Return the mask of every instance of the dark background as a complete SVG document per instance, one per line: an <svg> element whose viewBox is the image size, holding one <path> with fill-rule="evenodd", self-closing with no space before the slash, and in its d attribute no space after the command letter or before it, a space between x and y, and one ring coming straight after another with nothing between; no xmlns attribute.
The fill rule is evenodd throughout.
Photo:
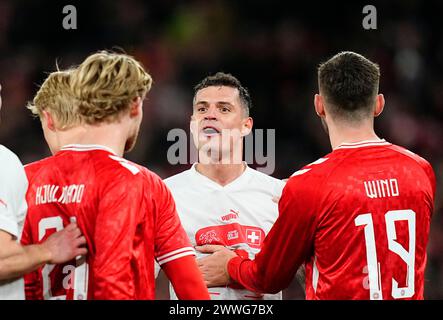
<svg viewBox="0 0 443 320"><path fill-rule="evenodd" d="M164 178L186 169L188 165L170 165L165 157L170 143L165 138L171 128L187 129L192 103L193 86L204 77L218 71L229 72L238 77L250 91L254 106L251 111L256 128L276 128L276 164L275 177L285 178L302 166L315 160L330 151L329 141L313 109L313 96L316 91L316 66L339 51L350 50L363 54L380 65L382 74L380 90L386 97L386 109L375 124L379 136L419 154L432 163L438 180L436 208L431 227L425 296L429 299L443 299L443 223L442 216L443 120L443 50L442 1L332 1L324 3L315 1L289 3L278 1L174 1L170 0L86 1L16 1L0 0L0 82L2 86L3 107L1 112L0 143L17 153L24 164L49 155L38 120L32 118L25 106L33 97L47 73L55 70L56 60L61 68L80 63L88 54L101 49L121 48L141 61L153 76L154 84L145 104L145 116L137 147L127 157L146 166ZM362 26L362 9L367 3L377 7L378 30L364 30ZM78 18L78 30L64 30L62 8L68 4L76 5ZM299 293L295 292L290 298L300 298Z"/></svg>

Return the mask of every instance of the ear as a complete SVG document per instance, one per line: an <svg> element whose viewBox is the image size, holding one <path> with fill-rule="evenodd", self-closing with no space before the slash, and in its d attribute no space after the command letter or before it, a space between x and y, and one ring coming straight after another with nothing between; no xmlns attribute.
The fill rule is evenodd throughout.
<svg viewBox="0 0 443 320"><path fill-rule="evenodd" d="M314 99L314 103L316 114L320 117L326 117L324 105L324 101L323 97L319 94L315 94Z"/></svg>
<svg viewBox="0 0 443 320"><path fill-rule="evenodd" d="M242 136L246 136L251 132L253 125L253 119L250 117L244 118L241 130L241 134Z"/></svg>
<svg viewBox="0 0 443 320"><path fill-rule="evenodd" d="M141 98L142 97L137 97L133 99L130 105L130 117L136 117L140 114L142 113L143 102Z"/></svg>
<svg viewBox="0 0 443 320"><path fill-rule="evenodd" d="M56 130L55 123L53 116L48 112L44 110L43 110L42 114L43 116L43 120L45 121L42 121L42 125L46 125L46 126L49 130L54 131Z"/></svg>
<svg viewBox="0 0 443 320"><path fill-rule="evenodd" d="M374 111L374 117L378 117L383 111L384 110L385 100L383 94L378 94L376 98L376 103Z"/></svg>

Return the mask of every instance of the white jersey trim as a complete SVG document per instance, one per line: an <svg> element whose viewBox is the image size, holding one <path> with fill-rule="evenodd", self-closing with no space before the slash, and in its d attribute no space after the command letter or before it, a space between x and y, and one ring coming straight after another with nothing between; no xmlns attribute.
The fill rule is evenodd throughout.
<svg viewBox="0 0 443 320"><path fill-rule="evenodd" d="M333 150L342 149L348 149L366 147L373 146L392 145L384 139L379 139L381 140L367 140L351 143L346 143L346 142L341 144Z"/></svg>
<svg viewBox="0 0 443 320"><path fill-rule="evenodd" d="M157 257L157 261L160 266L166 263L179 258L190 255L195 255L195 251L194 248L190 247L185 247L173 251L163 255L159 257Z"/></svg>
<svg viewBox="0 0 443 320"><path fill-rule="evenodd" d="M312 285L313 287L315 293L317 290L319 275L319 271L316 264L317 260L317 257L314 257L313 266L312 283Z"/></svg>
<svg viewBox="0 0 443 320"><path fill-rule="evenodd" d="M83 151L100 150L104 150L109 152L115 155L117 155L115 151L110 148L106 146L93 144L70 144L62 147L60 150L63 151L67 150L72 151Z"/></svg>

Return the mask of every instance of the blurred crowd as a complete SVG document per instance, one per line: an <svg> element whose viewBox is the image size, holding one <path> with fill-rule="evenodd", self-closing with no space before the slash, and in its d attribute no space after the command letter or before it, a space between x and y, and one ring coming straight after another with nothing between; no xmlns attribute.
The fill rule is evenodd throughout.
<svg viewBox="0 0 443 320"><path fill-rule="evenodd" d="M1 112L0 143L16 152L24 164L49 155L38 120L32 118L25 105L31 99L48 72L55 70L57 63L61 69L80 63L87 55L101 49L123 50L139 59L152 74L155 83L145 102L145 115L137 147L127 157L144 165L164 178L186 169L190 165L170 165L167 160L167 151L172 142L167 141L167 132L174 127L188 130L192 108L193 86L206 76L221 71L232 73L249 89L253 100L252 115L256 129L276 128L276 169L273 176L283 178L330 151L329 142L313 109L313 96L317 89L316 72L317 65L339 51L350 50L363 54L380 65L382 75L380 90L386 98L385 112L375 121L379 136L419 154L432 163L437 176L437 196L435 213L432 221L425 295L426 299L443 299L443 199L441 195L443 178L443 30L437 13L443 12L443 1L372 1L377 9L377 30L363 30L362 23L364 2L289 3L276 1L208 1L138 0L116 1L50 1L0 0L0 82L2 86L3 107ZM77 9L77 30L65 30L62 25L64 4L73 4ZM300 298L300 293L294 293L290 298Z"/></svg>

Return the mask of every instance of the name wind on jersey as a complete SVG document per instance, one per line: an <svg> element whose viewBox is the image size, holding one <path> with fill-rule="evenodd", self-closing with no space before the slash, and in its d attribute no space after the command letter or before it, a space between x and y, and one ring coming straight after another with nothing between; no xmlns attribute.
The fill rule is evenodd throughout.
<svg viewBox="0 0 443 320"><path fill-rule="evenodd" d="M63 204L76 203L80 203L82 199L84 192L85 187L84 184L74 184L61 187L57 185L45 185L37 187L36 194L35 204L37 205L57 202Z"/></svg>

